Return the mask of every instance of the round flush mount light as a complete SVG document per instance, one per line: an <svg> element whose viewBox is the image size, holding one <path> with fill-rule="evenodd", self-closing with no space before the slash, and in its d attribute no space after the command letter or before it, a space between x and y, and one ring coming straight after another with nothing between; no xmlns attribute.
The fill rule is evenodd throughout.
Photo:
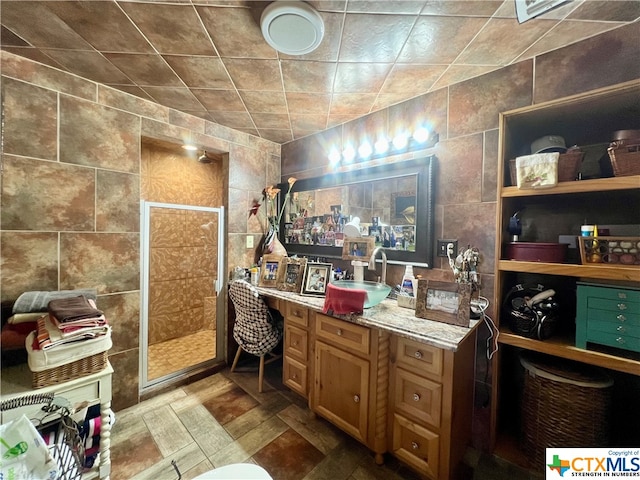
<svg viewBox="0 0 640 480"><path fill-rule="evenodd" d="M317 11L307 4L301 1L276 1L267 6L263 12L260 20L262 33L268 44L278 51L290 55L301 55L306 54L316 49L322 41L324 33L324 23Z"/></svg>

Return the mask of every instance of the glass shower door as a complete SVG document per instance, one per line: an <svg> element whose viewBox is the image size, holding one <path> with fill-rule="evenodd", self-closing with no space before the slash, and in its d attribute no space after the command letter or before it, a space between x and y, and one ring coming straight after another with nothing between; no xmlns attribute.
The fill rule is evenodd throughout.
<svg viewBox="0 0 640 480"><path fill-rule="evenodd" d="M224 237L222 233L222 208L215 208L145 202L143 206L143 238L142 326L141 330L143 351L141 355L141 384L143 388L167 381L192 369L212 363L222 356L223 335L217 335L218 330L223 331L223 315L220 309L219 297L222 284L222 257Z"/></svg>

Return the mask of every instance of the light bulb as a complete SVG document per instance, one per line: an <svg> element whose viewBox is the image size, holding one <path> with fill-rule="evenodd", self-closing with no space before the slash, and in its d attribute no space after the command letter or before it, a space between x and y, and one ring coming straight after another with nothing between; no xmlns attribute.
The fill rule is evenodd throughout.
<svg viewBox="0 0 640 480"><path fill-rule="evenodd" d="M358 153L360 157L360 158L365 159L371 156L373 150L369 142L364 142L366 143L361 144L359 148L358 149Z"/></svg>
<svg viewBox="0 0 640 480"><path fill-rule="evenodd" d="M356 152L352 146L347 146L343 152L343 157L345 161L345 162L350 163L355 157Z"/></svg>

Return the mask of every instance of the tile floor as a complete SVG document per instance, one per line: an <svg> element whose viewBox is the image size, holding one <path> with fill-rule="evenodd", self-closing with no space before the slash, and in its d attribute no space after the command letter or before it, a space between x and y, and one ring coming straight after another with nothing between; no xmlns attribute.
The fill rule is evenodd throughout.
<svg viewBox="0 0 640 480"><path fill-rule="evenodd" d="M215 467L238 462L254 462L265 468L275 480L413 480L421 477L390 456L385 457L385 465L377 466L370 451L323 419L310 414L305 401L281 384L281 364L274 363L266 366L264 391L261 395L257 390L257 374L250 365L230 374L228 369L193 383L172 390L116 413L116 419L111 438L112 480L177 480L178 476L171 462L175 461L184 480L188 480ZM470 466L464 480L527 480L531 478L527 472L470 450L467 457L474 470Z"/></svg>
<svg viewBox="0 0 640 480"><path fill-rule="evenodd" d="M154 344L149 346L148 351L148 369L147 378L150 380L156 379L177 371L191 367L215 358L216 354L215 330L205 330L196 333Z"/></svg>

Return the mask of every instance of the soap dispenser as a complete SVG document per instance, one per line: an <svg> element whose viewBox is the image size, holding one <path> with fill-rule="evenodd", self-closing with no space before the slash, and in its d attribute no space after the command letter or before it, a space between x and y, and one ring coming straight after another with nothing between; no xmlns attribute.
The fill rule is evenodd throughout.
<svg viewBox="0 0 640 480"><path fill-rule="evenodd" d="M406 265L403 277L401 287L401 291L410 296L414 296L414 290L413 285L414 287L415 278L413 274L413 265Z"/></svg>

